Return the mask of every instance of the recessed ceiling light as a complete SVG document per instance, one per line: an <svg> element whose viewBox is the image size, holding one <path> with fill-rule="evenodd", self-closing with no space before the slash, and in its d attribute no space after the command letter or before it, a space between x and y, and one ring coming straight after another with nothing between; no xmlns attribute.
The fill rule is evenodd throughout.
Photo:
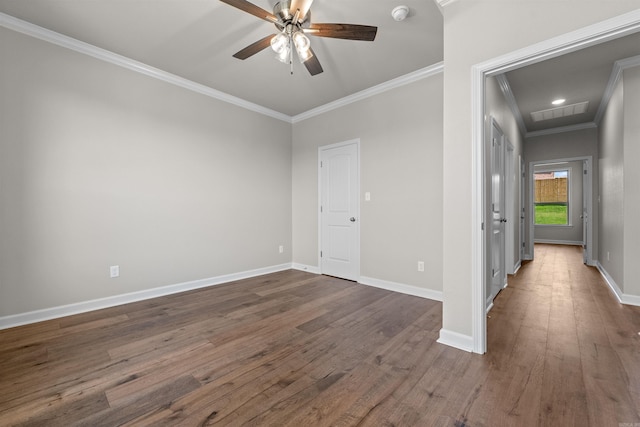
<svg viewBox="0 0 640 427"><path fill-rule="evenodd" d="M561 99L557 99L553 101L552 102L553 105L560 105L564 103L565 103L566 99L565 99L559 98Z"/></svg>

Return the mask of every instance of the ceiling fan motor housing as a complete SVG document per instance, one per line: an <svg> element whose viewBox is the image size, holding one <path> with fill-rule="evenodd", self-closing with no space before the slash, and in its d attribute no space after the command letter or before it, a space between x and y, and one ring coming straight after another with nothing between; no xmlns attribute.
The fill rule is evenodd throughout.
<svg viewBox="0 0 640 427"><path fill-rule="evenodd" d="M285 25L294 19L294 15L291 12L291 0L284 0L275 4L273 11L274 15L279 18L280 22ZM310 24L310 18L311 12L309 9L303 18L297 22L297 25L301 26L304 24ZM279 27L278 23L275 25Z"/></svg>

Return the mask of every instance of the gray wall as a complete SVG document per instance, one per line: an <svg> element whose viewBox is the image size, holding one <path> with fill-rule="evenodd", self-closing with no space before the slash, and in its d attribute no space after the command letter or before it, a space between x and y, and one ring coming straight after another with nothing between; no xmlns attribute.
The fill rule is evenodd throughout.
<svg viewBox="0 0 640 427"><path fill-rule="evenodd" d="M595 1L571 0L559 2L474 0L457 0L444 7L444 55L446 66L444 81L444 138L443 167L444 191L443 244L443 280L444 286L443 329L467 337L472 337L472 290L473 276L472 227L476 218L472 218L472 186L474 182L470 140L472 133L471 116L472 96L470 72L474 65L604 20L638 8L638 1Z"/></svg>
<svg viewBox="0 0 640 427"><path fill-rule="evenodd" d="M318 147L359 138L361 146L361 276L440 291L442 287L442 95L442 73L427 78L294 124L293 131L293 262L318 267ZM425 272L417 272L417 263L420 259L425 262ZM371 201L364 201L364 192L371 192Z"/></svg>
<svg viewBox="0 0 640 427"><path fill-rule="evenodd" d="M576 161L574 162L569 162L565 165L553 166L569 171L569 177L568 181L569 189L569 211L570 225L534 225L534 238L535 242L578 244L582 244L583 240L583 223L581 218L583 206L583 161ZM550 170L548 167L538 166L534 168L534 172Z"/></svg>
<svg viewBox="0 0 640 427"><path fill-rule="evenodd" d="M640 295L640 267L638 261L640 257L640 226L637 219L640 211L640 169L637 164L640 160L640 125L638 119L640 112L640 67L625 69L605 113L600 130L600 156L601 172L599 178L602 196L600 206L601 218L600 223L601 231L600 264L626 297L635 297L637 303Z"/></svg>
<svg viewBox="0 0 640 427"><path fill-rule="evenodd" d="M623 288L624 294L640 297L640 223L638 219L640 214L640 150L640 67L635 67L624 71L623 77L624 81L624 220L625 227L624 238L624 260L625 270ZM635 302L640 304L640 299Z"/></svg>
<svg viewBox="0 0 640 427"><path fill-rule="evenodd" d="M624 259L624 164L624 146L623 142L624 126L624 112L623 81L620 80L609 102L599 128L599 183L601 196L598 210L600 215L599 224L600 235L599 262L618 285L623 285Z"/></svg>
<svg viewBox="0 0 640 427"><path fill-rule="evenodd" d="M4 316L291 262L291 125L162 82L5 29L0 29L0 208L0 317ZM109 280L109 265L120 265L121 277ZM282 243L286 253L277 253Z"/></svg>

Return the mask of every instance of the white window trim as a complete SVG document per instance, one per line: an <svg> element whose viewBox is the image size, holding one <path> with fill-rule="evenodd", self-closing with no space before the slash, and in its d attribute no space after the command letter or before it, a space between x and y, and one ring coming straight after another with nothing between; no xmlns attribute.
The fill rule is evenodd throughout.
<svg viewBox="0 0 640 427"><path fill-rule="evenodd" d="M534 227L542 227L544 228L549 227L553 228L564 227L568 228L573 227L572 220L572 199L571 201L572 187L573 185L571 175L571 166L567 166L563 167L547 168L542 168L538 169L534 168L533 174L540 173L556 172L567 171L567 224L539 224L535 223L535 215L534 218ZM534 192L535 190L535 179L536 178L532 177L534 184ZM534 212L535 210L535 198L534 200Z"/></svg>

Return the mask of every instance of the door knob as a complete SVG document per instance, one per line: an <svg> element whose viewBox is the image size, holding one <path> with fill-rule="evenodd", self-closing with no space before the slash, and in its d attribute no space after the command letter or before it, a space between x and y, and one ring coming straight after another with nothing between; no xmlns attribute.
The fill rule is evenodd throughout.
<svg viewBox="0 0 640 427"><path fill-rule="evenodd" d="M352 222L355 222L356 220L356 218L355 217L351 217L349 220Z"/></svg>

